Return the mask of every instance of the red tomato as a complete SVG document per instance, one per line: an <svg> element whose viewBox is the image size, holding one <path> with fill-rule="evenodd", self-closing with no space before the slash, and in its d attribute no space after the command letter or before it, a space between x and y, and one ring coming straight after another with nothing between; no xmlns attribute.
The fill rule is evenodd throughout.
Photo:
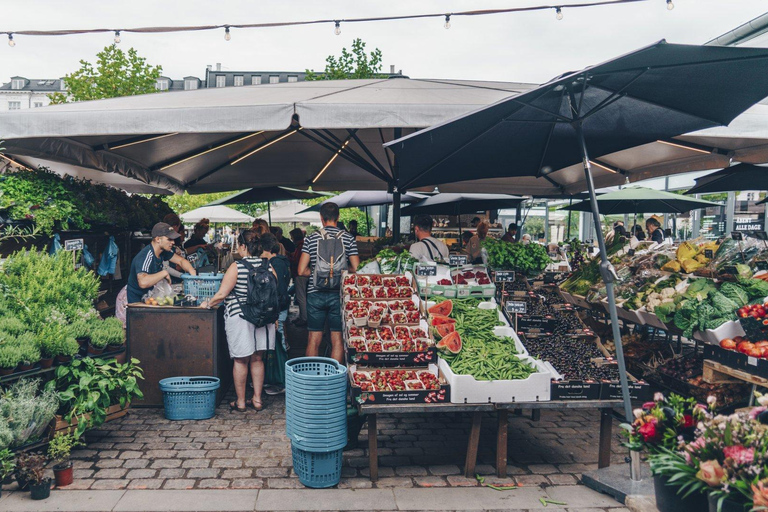
<svg viewBox="0 0 768 512"><path fill-rule="evenodd" d="M735 339L734 340L737 344L743 342L743 341L747 341L745 337L741 336L737 336L733 338Z"/></svg>
<svg viewBox="0 0 768 512"><path fill-rule="evenodd" d="M742 342L737 345L737 350L740 352L745 354L754 347L754 344L750 342L746 341Z"/></svg>
<svg viewBox="0 0 768 512"><path fill-rule="evenodd" d="M746 306L745 306L738 309L737 313L740 318L745 318L749 316L750 309Z"/></svg>
<svg viewBox="0 0 768 512"><path fill-rule="evenodd" d="M768 340L762 340L755 343L755 346L760 347L768 347Z"/></svg>
<svg viewBox="0 0 768 512"><path fill-rule="evenodd" d="M764 350L758 347L757 347L753 347L749 349L746 353L746 355L753 357L762 357L763 351Z"/></svg>
<svg viewBox="0 0 768 512"><path fill-rule="evenodd" d="M761 306L755 309L755 311L761 316L759 317L764 317L766 314L766 310Z"/></svg>
<svg viewBox="0 0 768 512"><path fill-rule="evenodd" d="M727 350L735 350L737 345L735 341L732 339L727 338L720 341L720 347Z"/></svg>

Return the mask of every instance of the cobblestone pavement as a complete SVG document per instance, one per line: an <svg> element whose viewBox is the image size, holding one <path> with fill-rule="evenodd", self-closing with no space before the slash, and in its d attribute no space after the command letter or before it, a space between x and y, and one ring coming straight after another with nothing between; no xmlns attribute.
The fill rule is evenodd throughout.
<svg viewBox="0 0 768 512"><path fill-rule="evenodd" d="M221 489L294 489L303 488L293 471L290 444L285 434L284 396L266 397L264 411L230 412L225 401L218 409L215 418L203 421L170 421L165 419L161 409L134 409L126 416L88 433L88 446L73 452L76 481L66 489ZM453 414L379 416L379 480L373 484L369 479L367 449L359 448L345 452L341 488L477 487L477 480L461 476L469 427L469 417ZM540 421L532 421L526 416L510 416L509 441L509 478L499 479L494 476L495 422L489 415L485 420L480 445L477 473L488 476L485 483L530 486L577 485L582 472L596 468L599 425L599 411L585 410L563 412L543 410ZM612 451L612 463L624 463L624 452L619 445L618 428L615 424ZM364 427L358 440L366 447L367 431Z"/></svg>

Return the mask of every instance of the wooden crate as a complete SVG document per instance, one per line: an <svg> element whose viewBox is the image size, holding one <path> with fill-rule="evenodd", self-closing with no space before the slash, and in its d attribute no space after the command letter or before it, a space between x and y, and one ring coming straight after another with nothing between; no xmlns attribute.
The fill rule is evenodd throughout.
<svg viewBox="0 0 768 512"><path fill-rule="evenodd" d="M64 420L63 416L57 415L55 416L56 422L54 429L54 433L62 432L67 433L72 432L78 423L78 418L72 418L71 424ZM105 422L113 421L126 415L130 407L130 403L129 403L123 408L118 404L111 406L107 409L107 415L105 419ZM85 416L90 419L90 413Z"/></svg>
<svg viewBox="0 0 768 512"><path fill-rule="evenodd" d="M739 370L735 369L714 361L709 360L705 360L703 366L703 381L714 384L731 383L741 381L768 388L768 379L764 378Z"/></svg>

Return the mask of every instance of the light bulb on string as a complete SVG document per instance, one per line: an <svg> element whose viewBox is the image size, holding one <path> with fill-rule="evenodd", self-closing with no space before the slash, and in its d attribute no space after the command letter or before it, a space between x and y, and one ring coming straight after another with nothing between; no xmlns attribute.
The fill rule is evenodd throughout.
<svg viewBox="0 0 768 512"><path fill-rule="evenodd" d="M8 45L11 47L15 47L16 44L13 38L13 36L12 34L8 34Z"/></svg>
<svg viewBox="0 0 768 512"><path fill-rule="evenodd" d="M118 30L119 31L115 31L114 42L116 44L120 43L121 42L120 31Z"/></svg>
<svg viewBox="0 0 768 512"><path fill-rule="evenodd" d="M673 2L671 1L673 0L666 0L667 8L667 10L673 10L674 8L675 7Z"/></svg>
<svg viewBox="0 0 768 512"><path fill-rule="evenodd" d="M225 33L224 37L225 41L230 41L231 39L230 29L227 25L227 27L225 27Z"/></svg>
<svg viewBox="0 0 768 512"><path fill-rule="evenodd" d="M449 29L451 28L451 24L450 19L451 16L447 14L446 16L445 14L445 20L444 27L445 29Z"/></svg>
<svg viewBox="0 0 768 512"><path fill-rule="evenodd" d="M556 11L556 19L558 20L562 20L564 16L561 8L557 6Z"/></svg>
<svg viewBox="0 0 768 512"><path fill-rule="evenodd" d="M340 22L339 21L335 21L335 28L334 32L337 36L341 34Z"/></svg>

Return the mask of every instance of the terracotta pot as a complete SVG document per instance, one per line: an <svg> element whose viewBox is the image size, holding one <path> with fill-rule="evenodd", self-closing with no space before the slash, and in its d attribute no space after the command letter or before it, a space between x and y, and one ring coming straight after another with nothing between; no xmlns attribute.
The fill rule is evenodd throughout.
<svg viewBox="0 0 768 512"><path fill-rule="evenodd" d="M104 352L104 348L103 347L99 348L95 347L89 343L88 346L87 353L90 355L99 355L103 353Z"/></svg>
<svg viewBox="0 0 768 512"><path fill-rule="evenodd" d="M54 359L55 358L42 358L40 361L40 367L44 369L49 368L53 365Z"/></svg>
<svg viewBox="0 0 768 512"><path fill-rule="evenodd" d="M124 349L125 347L125 343L123 343L119 345L108 345L106 349L107 352L112 352Z"/></svg>
<svg viewBox="0 0 768 512"><path fill-rule="evenodd" d="M14 372L16 368L15 367L13 368L0 368L0 376L10 375L10 374L14 373Z"/></svg>
<svg viewBox="0 0 768 512"><path fill-rule="evenodd" d="M83 337L81 338L76 338L76 340L80 346L81 347L83 347L89 344L90 340L88 337Z"/></svg>
<svg viewBox="0 0 768 512"><path fill-rule="evenodd" d="M661 475L656 475L653 477L656 502L659 512L701 512L708 509L707 500L707 495L699 493L692 494L685 498L678 494L679 486L671 486L667 485L668 477Z"/></svg>
<svg viewBox="0 0 768 512"><path fill-rule="evenodd" d="M56 466L54 468L54 472L56 487L63 487L69 485L73 482L73 466L71 462L69 462L62 467Z"/></svg>
<svg viewBox="0 0 768 512"><path fill-rule="evenodd" d="M72 360L72 356L68 356L58 355L54 358L58 364L62 364L70 362Z"/></svg>
<svg viewBox="0 0 768 512"><path fill-rule="evenodd" d="M46 499L50 496L51 484L51 478L46 478L38 484L30 484L29 487L32 500L41 500Z"/></svg>
<svg viewBox="0 0 768 512"><path fill-rule="evenodd" d="M21 372L30 370L34 367L34 363L28 364L24 364L20 363L16 368L16 372Z"/></svg>

